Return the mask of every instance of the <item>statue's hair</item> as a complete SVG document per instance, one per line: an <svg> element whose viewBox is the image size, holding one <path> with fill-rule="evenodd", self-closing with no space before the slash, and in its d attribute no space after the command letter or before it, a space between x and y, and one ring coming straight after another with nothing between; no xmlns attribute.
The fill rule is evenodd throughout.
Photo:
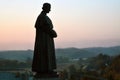
<svg viewBox="0 0 120 80"><path fill-rule="evenodd" d="M44 3L42 9L44 10L46 8L51 6L51 4L49 3Z"/></svg>

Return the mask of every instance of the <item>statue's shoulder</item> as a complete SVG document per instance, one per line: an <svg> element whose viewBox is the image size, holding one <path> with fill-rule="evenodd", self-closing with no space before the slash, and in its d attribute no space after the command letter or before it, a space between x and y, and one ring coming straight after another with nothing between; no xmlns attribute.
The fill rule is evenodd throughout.
<svg viewBox="0 0 120 80"><path fill-rule="evenodd" d="M42 19L45 18L45 15L41 14L37 17Z"/></svg>
<svg viewBox="0 0 120 80"><path fill-rule="evenodd" d="M37 18L38 23L39 22L42 22L46 20L46 16L42 14L39 14Z"/></svg>

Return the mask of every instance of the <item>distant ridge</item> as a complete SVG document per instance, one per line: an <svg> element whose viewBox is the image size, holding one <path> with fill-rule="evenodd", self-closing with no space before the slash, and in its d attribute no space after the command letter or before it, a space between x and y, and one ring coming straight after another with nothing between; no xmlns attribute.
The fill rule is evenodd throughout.
<svg viewBox="0 0 120 80"><path fill-rule="evenodd" d="M60 48L56 49L56 55L57 59L59 57L66 57L74 59L77 58L84 58L93 57L101 53L104 54L106 54L112 56L120 54L120 46L116 46L112 47L99 47L85 48L73 48L75 47L69 48ZM15 60L24 61L28 59L29 58L31 58L32 60L33 54L33 50L9 50L5 51L0 51L0 58L7 59Z"/></svg>
<svg viewBox="0 0 120 80"><path fill-rule="evenodd" d="M113 46L111 47L98 47L88 48L84 48L85 50L95 53L99 53L97 54L101 53L106 54L112 56L120 54L120 46Z"/></svg>
<svg viewBox="0 0 120 80"><path fill-rule="evenodd" d="M28 58L32 58L33 54L33 51L31 50L11 50L9 51L0 51L0 58L7 59L15 60L24 61Z"/></svg>

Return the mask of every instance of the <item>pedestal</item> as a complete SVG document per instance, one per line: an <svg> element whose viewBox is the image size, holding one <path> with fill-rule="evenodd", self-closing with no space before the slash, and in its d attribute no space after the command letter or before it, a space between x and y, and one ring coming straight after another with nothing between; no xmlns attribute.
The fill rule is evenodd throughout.
<svg viewBox="0 0 120 80"><path fill-rule="evenodd" d="M38 74L34 75L33 80L60 80L59 75L58 77L57 72L52 72L50 73L36 73Z"/></svg>
<svg viewBox="0 0 120 80"><path fill-rule="evenodd" d="M61 80L58 78L33 78L33 80Z"/></svg>

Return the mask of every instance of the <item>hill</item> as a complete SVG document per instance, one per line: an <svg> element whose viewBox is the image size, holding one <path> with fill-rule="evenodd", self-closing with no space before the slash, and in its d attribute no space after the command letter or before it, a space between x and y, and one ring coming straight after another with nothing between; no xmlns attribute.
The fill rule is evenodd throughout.
<svg viewBox="0 0 120 80"><path fill-rule="evenodd" d="M0 58L14 60L24 61L27 60L28 58L32 58L33 54L33 51L31 50L13 50L11 51L0 51Z"/></svg>
<svg viewBox="0 0 120 80"><path fill-rule="evenodd" d="M56 55L57 59L59 57L66 57L74 59L77 58L84 58L93 57L99 54L100 53L106 54L112 56L120 54L120 46L117 46L113 47L102 47L88 48L81 48L83 49L75 48L70 48L56 49ZM16 50L18 51L12 50L14 51L0 51L0 58L8 59L17 60L24 61L28 59L29 58L31 58L32 60L33 54L33 50Z"/></svg>
<svg viewBox="0 0 120 80"><path fill-rule="evenodd" d="M93 52L91 52L87 50L75 48L66 48L64 49L56 49L56 56L58 57L62 56L62 57L75 58L73 59L78 58L92 57L97 55Z"/></svg>
<svg viewBox="0 0 120 80"><path fill-rule="evenodd" d="M120 54L120 46L115 46L113 47L101 47L89 48L84 48L84 50L86 50L90 52L96 53L97 54L101 53L112 56Z"/></svg>

